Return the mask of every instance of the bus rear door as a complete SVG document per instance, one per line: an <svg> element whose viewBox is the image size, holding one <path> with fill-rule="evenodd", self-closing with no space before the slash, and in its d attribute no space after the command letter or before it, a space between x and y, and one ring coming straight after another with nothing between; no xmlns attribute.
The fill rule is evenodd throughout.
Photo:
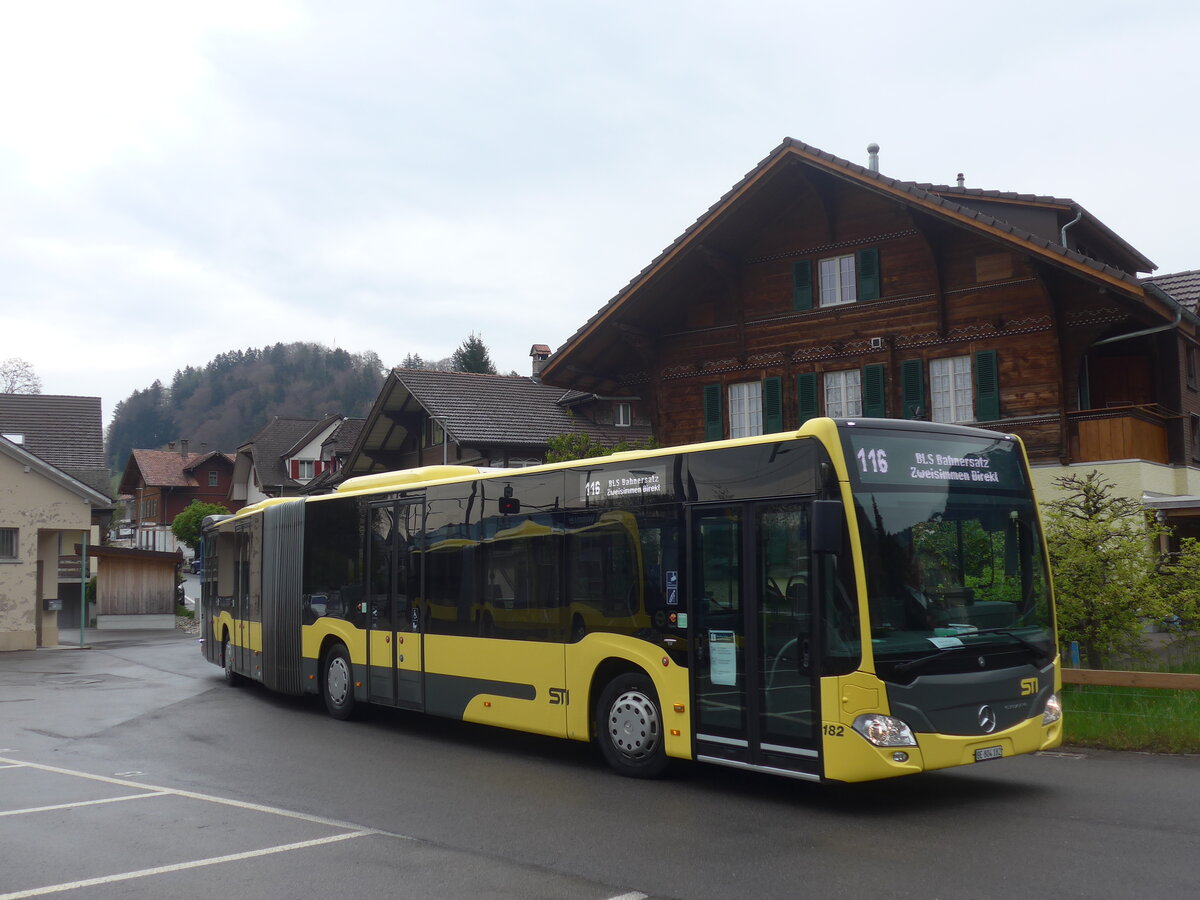
<svg viewBox="0 0 1200 900"><path fill-rule="evenodd" d="M697 759L745 768L762 769L806 779L820 778L820 742L813 597L811 578L809 527L811 505L807 500L786 500L691 506L688 514L692 565L690 595L694 641L692 658L695 749Z"/></svg>

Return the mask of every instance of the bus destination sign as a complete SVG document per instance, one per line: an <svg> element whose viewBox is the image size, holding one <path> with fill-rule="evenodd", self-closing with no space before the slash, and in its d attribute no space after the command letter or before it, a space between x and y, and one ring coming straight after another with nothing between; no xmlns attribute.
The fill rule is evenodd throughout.
<svg viewBox="0 0 1200 900"><path fill-rule="evenodd" d="M618 502L667 493L665 466L652 464L629 469L607 468L580 473L580 495L590 502Z"/></svg>
<svg viewBox="0 0 1200 900"><path fill-rule="evenodd" d="M988 442L974 441L953 436L908 434L881 435L865 429L847 433L848 462L859 483L874 484L976 487L982 489L1018 489L1024 486L1017 443L1003 438Z"/></svg>

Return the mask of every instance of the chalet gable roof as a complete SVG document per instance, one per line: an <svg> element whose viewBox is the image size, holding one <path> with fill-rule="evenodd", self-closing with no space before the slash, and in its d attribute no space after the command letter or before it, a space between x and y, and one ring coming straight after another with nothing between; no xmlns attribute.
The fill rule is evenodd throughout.
<svg viewBox="0 0 1200 900"><path fill-rule="evenodd" d="M374 449L398 449L412 427L420 427L428 416L441 423L454 443L479 447L522 447L544 449L551 438L565 433L580 432L608 445L649 437L649 429L640 426L622 427L595 423L573 415L561 399L574 393L521 376L506 376L418 369L395 368L390 372L350 455L351 462Z"/></svg>
<svg viewBox="0 0 1200 900"><path fill-rule="evenodd" d="M1045 197L927 185L894 179L791 138L787 138L716 202L593 316L550 357L541 372L542 379L567 384L574 380L567 372L566 358L603 323L666 270L692 250L705 251L705 235L728 218L773 175L791 164L811 167L833 177L900 202L936 218L982 234L1054 266L1064 268L1168 315L1159 298L1149 296L1136 276L1120 268L1061 245L1057 233L1053 239L1035 233L980 209L985 200L996 206L1003 202L1037 206L1065 205L1068 201ZM1115 256L1152 269L1153 264L1091 216L1092 230L1103 237ZM1072 202L1075 211L1084 213L1084 222L1091 215Z"/></svg>

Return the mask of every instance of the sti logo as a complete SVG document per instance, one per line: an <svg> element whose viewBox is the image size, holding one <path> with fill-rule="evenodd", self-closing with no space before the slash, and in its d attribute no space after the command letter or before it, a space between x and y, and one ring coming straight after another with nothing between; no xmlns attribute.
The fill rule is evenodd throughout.
<svg viewBox="0 0 1200 900"><path fill-rule="evenodd" d="M550 705L565 705L569 704L569 691L564 688L553 687L549 689Z"/></svg>
<svg viewBox="0 0 1200 900"><path fill-rule="evenodd" d="M1034 695L1038 692L1039 682L1037 678L1020 680L1020 689L1021 696L1030 696Z"/></svg>

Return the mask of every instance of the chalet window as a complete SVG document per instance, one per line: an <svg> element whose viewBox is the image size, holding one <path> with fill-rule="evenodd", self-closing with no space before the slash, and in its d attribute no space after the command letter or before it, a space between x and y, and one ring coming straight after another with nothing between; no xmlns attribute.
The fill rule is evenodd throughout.
<svg viewBox="0 0 1200 900"><path fill-rule="evenodd" d="M823 259L819 261L820 306L824 307L856 302L857 298L855 272L855 259L852 254L838 257Z"/></svg>
<svg viewBox="0 0 1200 900"><path fill-rule="evenodd" d="M854 253L819 260L816 265L816 305L827 307L878 299L881 295L881 285L878 247L862 248ZM797 310L813 309L814 305L813 260L799 260L792 264L792 290L793 308Z"/></svg>
<svg viewBox="0 0 1200 900"><path fill-rule="evenodd" d="M858 417L863 415L861 380L861 372L857 369L824 373L825 415L836 418Z"/></svg>
<svg viewBox="0 0 1200 900"><path fill-rule="evenodd" d="M616 402L614 405L614 425L622 427L627 427L631 425L631 403L627 402Z"/></svg>
<svg viewBox="0 0 1200 900"><path fill-rule="evenodd" d="M968 422L974 421L974 400L970 356L930 360L929 367L932 421L943 423Z"/></svg>
<svg viewBox="0 0 1200 900"><path fill-rule="evenodd" d="M219 473L215 470L210 470L208 473L208 487L216 487L219 483Z"/></svg>
<svg viewBox="0 0 1200 900"><path fill-rule="evenodd" d="M1186 349L1186 376L1188 389L1197 390L1197 348L1189 345Z"/></svg>
<svg viewBox="0 0 1200 900"><path fill-rule="evenodd" d="M311 480L314 476L314 465L312 460L294 460L293 465L294 471L293 478L297 480Z"/></svg>
<svg viewBox="0 0 1200 900"><path fill-rule="evenodd" d="M762 382L747 382L729 386L729 433L731 438L737 438L763 434L762 403Z"/></svg>
<svg viewBox="0 0 1200 900"><path fill-rule="evenodd" d="M16 528L0 528L0 560L7 561L14 561L18 559L19 549L19 530Z"/></svg>
<svg viewBox="0 0 1200 900"><path fill-rule="evenodd" d="M1193 414L1190 417L1191 459L1194 461L1200 461L1200 416Z"/></svg>
<svg viewBox="0 0 1200 900"><path fill-rule="evenodd" d="M778 377L769 377L760 382L749 382L730 385L728 389L729 421L729 438L735 438L778 432L783 430L782 379ZM705 440L719 440L725 437L722 385L713 384L704 386L703 407L705 431Z"/></svg>
<svg viewBox="0 0 1200 900"><path fill-rule="evenodd" d="M997 350L976 352L973 359L969 356L936 359L929 362L930 404L932 421L953 423L957 422L992 421L1001 418L998 378L999 367ZM902 364L905 418L920 418L921 396L920 360L909 360Z"/></svg>
<svg viewBox="0 0 1200 900"><path fill-rule="evenodd" d="M445 442L445 433L443 428L436 418L431 417L426 420L425 428L422 435L423 441L423 446L428 447L440 445Z"/></svg>

